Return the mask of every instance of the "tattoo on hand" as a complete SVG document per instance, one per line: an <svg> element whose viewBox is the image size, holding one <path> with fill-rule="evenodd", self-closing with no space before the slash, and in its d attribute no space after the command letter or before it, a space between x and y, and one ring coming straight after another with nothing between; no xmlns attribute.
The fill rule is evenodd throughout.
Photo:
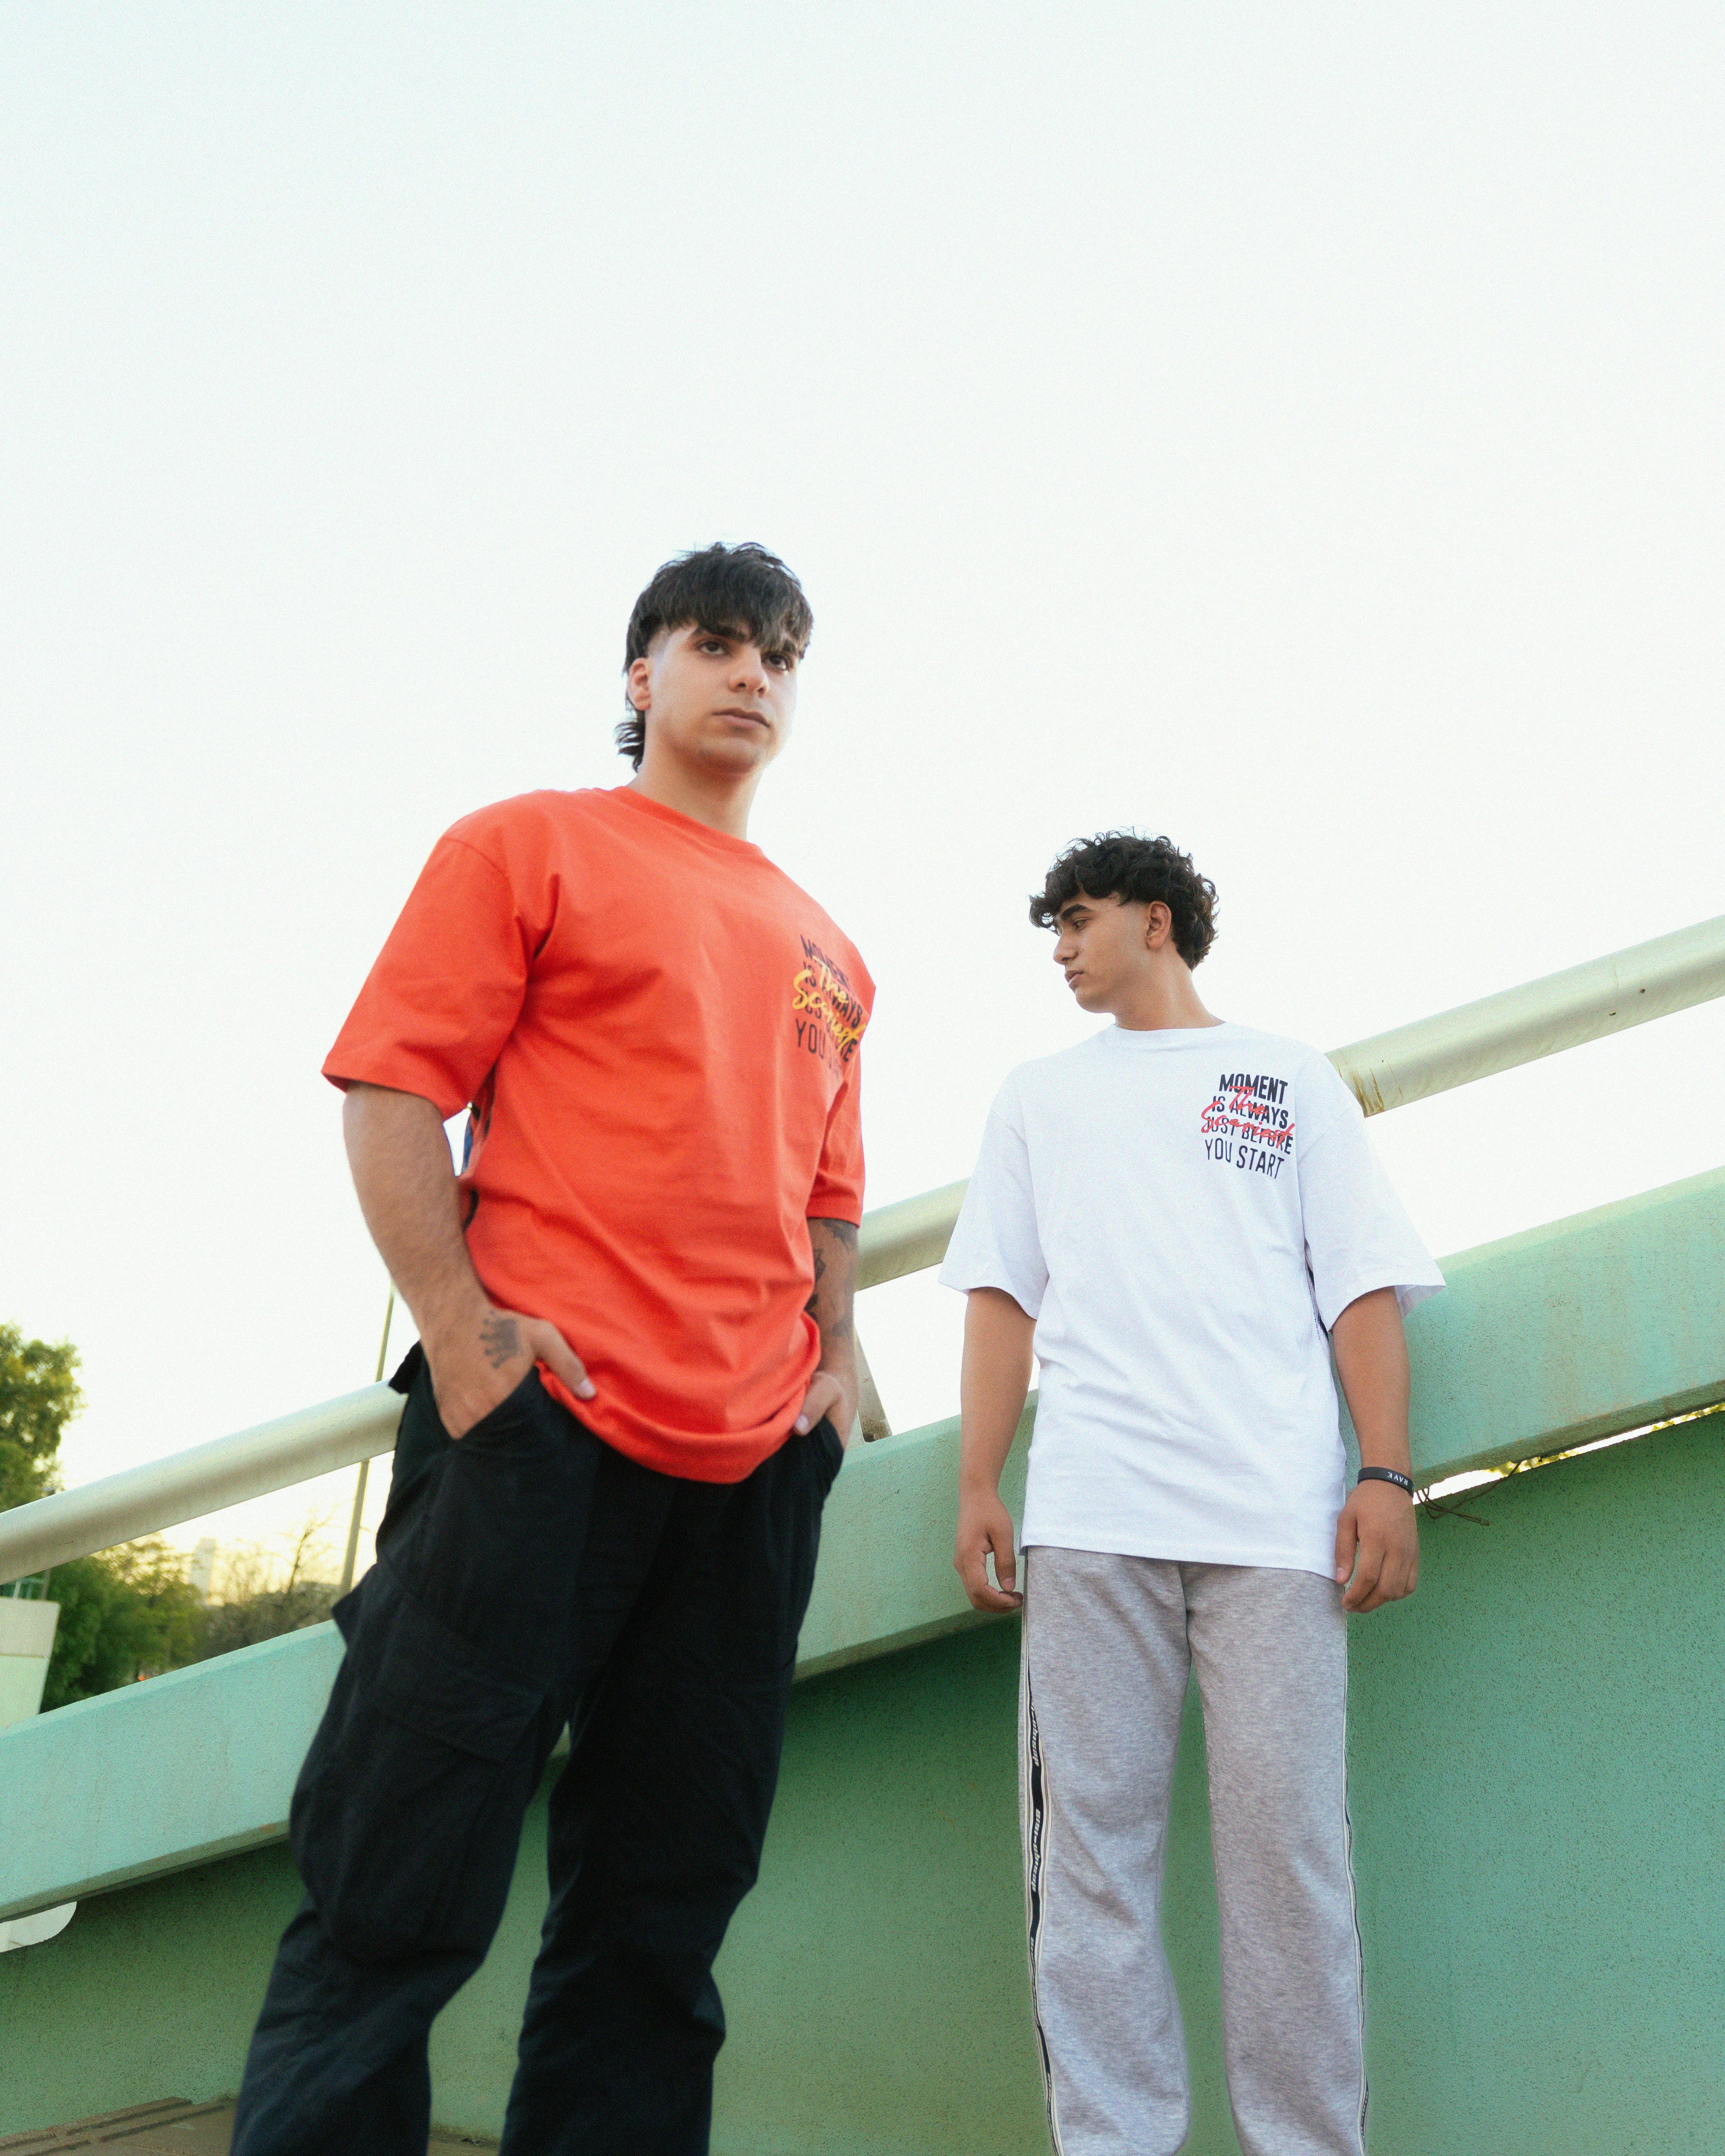
<svg viewBox="0 0 1725 2156"><path fill-rule="evenodd" d="M497 1368L518 1357L521 1352L518 1327L514 1318L494 1311L488 1313L480 1327L480 1340L488 1360L493 1368Z"/></svg>

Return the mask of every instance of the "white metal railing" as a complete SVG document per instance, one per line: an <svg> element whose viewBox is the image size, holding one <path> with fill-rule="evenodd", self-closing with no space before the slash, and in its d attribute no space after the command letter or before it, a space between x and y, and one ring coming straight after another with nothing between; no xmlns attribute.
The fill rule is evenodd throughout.
<svg viewBox="0 0 1725 2156"><path fill-rule="evenodd" d="M403 1401L387 1384L378 1383L276 1420L0 1513L0 1578L18 1578L369 1459L392 1449Z"/></svg>
<svg viewBox="0 0 1725 2156"><path fill-rule="evenodd" d="M1331 1059L1370 1114L1378 1113L1725 994L1725 916L1331 1052ZM0 1583L12 1580L377 1455L392 1449L402 1402L381 1383L256 1428L0 1514ZM864 1219L860 1243L859 1286L869 1287L938 1264L944 1254L966 1187L962 1181L872 1211Z"/></svg>
<svg viewBox="0 0 1725 2156"><path fill-rule="evenodd" d="M1329 1052L1331 1060L1371 1116L1725 994L1725 916ZM876 1210L864 1220L860 1255L859 1285L872 1286L941 1262L967 1186L961 1181Z"/></svg>
<svg viewBox="0 0 1725 2156"><path fill-rule="evenodd" d="M1725 916L1720 916L1333 1051L1331 1058L1369 1116L1725 995Z"/></svg>

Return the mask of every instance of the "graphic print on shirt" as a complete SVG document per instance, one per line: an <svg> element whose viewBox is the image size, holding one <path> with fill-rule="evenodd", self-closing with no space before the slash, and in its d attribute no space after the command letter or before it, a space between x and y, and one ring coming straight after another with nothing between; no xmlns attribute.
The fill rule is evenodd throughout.
<svg viewBox="0 0 1725 2156"><path fill-rule="evenodd" d="M1214 1095L1202 1113L1199 1127L1206 1158L1219 1166L1242 1173L1263 1174L1274 1182L1293 1154L1295 1125L1287 1079L1236 1070L1220 1075Z"/></svg>
<svg viewBox="0 0 1725 2156"><path fill-rule="evenodd" d="M845 972L807 936L798 935L804 961L793 983L792 1014L798 1046L819 1058L840 1077L853 1056L867 1022L864 1007L853 991Z"/></svg>

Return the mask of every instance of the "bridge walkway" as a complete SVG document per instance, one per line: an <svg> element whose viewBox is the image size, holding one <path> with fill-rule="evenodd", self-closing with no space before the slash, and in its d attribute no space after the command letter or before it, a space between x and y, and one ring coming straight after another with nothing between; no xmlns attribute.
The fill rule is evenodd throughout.
<svg viewBox="0 0 1725 2156"><path fill-rule="evenodd" d="M116 2156L228 2156L235 2109L231 2102L195 2104L182 2099L166 2099L59 2126L0 2138L0 2156L62 2156L62 2152L114 2148ZM427 2156L440 2156L440 2152L496 2150L497 2143L433 2132Z"/></svg>
<svg viewBox="0 0 1725 2156"><path fill-rule="evenodd" d="M1427 1517L1420 1594L1353 1635L1348 1734L1377 2149L1399 2156L1717 2149L1725 2087L1717 2027L1720 1938L1725 1935L1725 1726L1715 1707L1724 1654L1725 1168L1445 1259L1448 1290L1409 1318L1417 1481L1537 1463ZM718 2061L715 2156L1034 2156L1048 2147L1024 1974L1015 1746L1019 1681L1014 1627L976 1618L950 1564L956 1419L853 1450L828 1506L768 1856L720 1967L735 2033ZM325 1624L0 1729L0 1927L78 1906L72 1918L0 1960L1 2156L109 2147L141 2156L228 2156L234 2092L275 1943L302 1894L286 1848L290 1790L341 1653ZM1725 993L1725 918L1335 1054L1373 1114ZM0 1583L389 1450L400 1400L382 1387L16 1510L0 1518ZM433 2032L439 2151L497 2145L544 1898L545 1790L539 1793L496 1947ZM1193 1702L1173 1790L1163 1922L1193 2060L1193 2156L1239 2156L1226 2098L1203 1732ZM875 1285L939 1262L963 1188L956 1184L870 1214L859 1276ZM1019 1511L1033 1400L1002 1486Z"/></svg>

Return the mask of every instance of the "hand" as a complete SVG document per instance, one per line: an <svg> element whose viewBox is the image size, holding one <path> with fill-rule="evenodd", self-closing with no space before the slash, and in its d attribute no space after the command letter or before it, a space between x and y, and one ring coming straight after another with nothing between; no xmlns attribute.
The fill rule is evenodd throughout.
<svg viewBox="0 0 1725 2156"><path fill-rule="evenodd" d="M972 1605L982 1612L1004 1612L1020 1607L1024 1597L1015 1590L1016 1565L1013 1523L1009 1512L994 1491L961 1489L954 1563ZM999 1588L988 1583L985 1562L992 1552Z"/></svg>
<svg viewBox="0 0 1725 2156"><path fill-rule="evenodd" d="M1412 1497L1393 1484L1373 1481L1358 1485L1346 1502L1337 1523L1335 1551L1337 1583L1344 1586L1343 1607L1352 1614L1365 1614L1414 1593L1417 1584L1419 1558L1416 1516Z"/></svg>
<svg viewBox="0 0 1725 2156"><path fill-rule="evenodd" d="M484 1303L451 1325L428 1334L424 1340L439 1419L451 1440L459 1440L506 1399L538 1362L543 1362L577 1399L591 1399L596 1393L584 1368L559 1331L548 1322Z"/></svg>
<svg viewBox="0 0 1725 2156"><path fill-rule="evenodd" d="M856 1401L855 1388L847 1389L842 1378L835 1371L818 1368L810 1380L802 1408L793 1426L797 1434L806 1434L824 1416L830 1419L839 1437L841 1445L848 1447L856 1420Z"/></svg>

